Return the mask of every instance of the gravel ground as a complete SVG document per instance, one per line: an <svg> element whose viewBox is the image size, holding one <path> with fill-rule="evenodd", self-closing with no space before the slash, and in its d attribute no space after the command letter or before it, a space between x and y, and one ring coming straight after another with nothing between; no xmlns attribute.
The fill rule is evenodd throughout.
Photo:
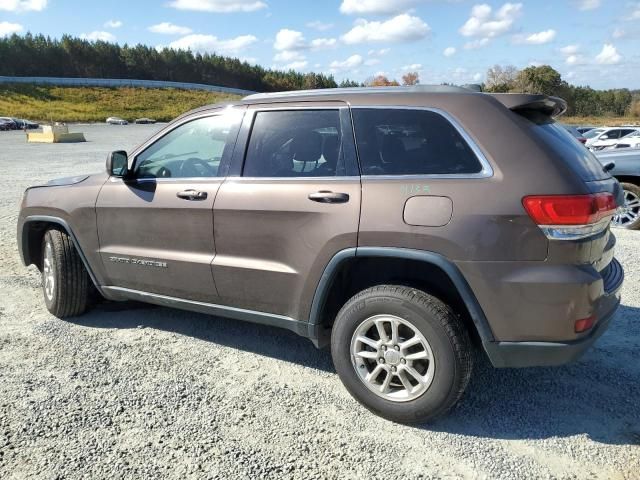
<svg viewBox="0 0 640 480"><path fill-rule="evenodd" d="M593 478L640 479L640 260L638 254L640 232L618 231L618 255L627 272L622 306L611 328L578 363L554 369L494 370L479 356L469 389L458 408L432 425L415 427L397 425L375 417L350 398L334 372L328 352L316 350L309 341L282 330L174 310L133 304L105 304L77 319L62 321L49 315L43 304L38 272L20 265L15 240L17 211L24 187L47 179L100 170L108 150L132 147L156 130L158 126L95 126L75 126L86 133L88 143L68 145L25 145L22 132L0 132L0 372L0 479L45 478L500 478Z"/></svg>

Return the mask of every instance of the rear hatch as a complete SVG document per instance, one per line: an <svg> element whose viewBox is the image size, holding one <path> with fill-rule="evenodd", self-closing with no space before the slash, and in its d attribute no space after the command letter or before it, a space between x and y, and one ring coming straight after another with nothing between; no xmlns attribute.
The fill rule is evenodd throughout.
<svg viewBox="0 0 640 480"><path fill-rule="evenodd" d="M592 266L605 277L611 273L610 265L614 255L615 238L610 229L611 219L617 206L624 202L622 189L617 181L606 171L596 157L553 119L566 111L566 103L562 99L542 95L496 94L495 98L526 120L525 127L536 142L561 167L559 171L579 179L580 191L570 192L562 196L539 196L539 198L523 199L523 203L530 216L541 228L549 240L548 262L555 263L587 264Z"/></svg>

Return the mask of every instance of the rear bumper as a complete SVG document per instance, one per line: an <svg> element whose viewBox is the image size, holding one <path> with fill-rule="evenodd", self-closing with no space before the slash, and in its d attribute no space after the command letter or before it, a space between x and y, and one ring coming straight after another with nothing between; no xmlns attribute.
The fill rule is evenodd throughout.
<svg viewBox="0 0 640 480"><path fill-rule="evenodd" d="M624 277L623 269L617 260L613 259L607 270L603 275L605 294L598 300L595 314L597 322L590 332L576 340L561 342L543 342L529 341L515 342L503 341L485 343L484 347L493 365L498 368L515 367L556 366L578 360L608 328L620 304L620 292Z"/></svg>

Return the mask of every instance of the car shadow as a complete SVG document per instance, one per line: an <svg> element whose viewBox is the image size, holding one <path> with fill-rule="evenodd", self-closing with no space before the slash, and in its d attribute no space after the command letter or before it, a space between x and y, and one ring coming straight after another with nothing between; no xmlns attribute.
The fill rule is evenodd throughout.
<svg viewBox="0 0 640 480"><path fill-rule="evenodd" d="M640 342L640 308L622 306L608 331L579 361L562 367L517 369L494 369L482 353L477 354L471 381L461 402L443 418L417 428L466 436L502 439L540 439L586 435L595 442L617 445L640 445L640 367L637 354ZM73 323L89 327L126 329L149 328L171 332L328 372L335 372L329 352L316 349L308 340L282 329L133 302L107 303L100 304L88 314L72 319Z"/></svg>

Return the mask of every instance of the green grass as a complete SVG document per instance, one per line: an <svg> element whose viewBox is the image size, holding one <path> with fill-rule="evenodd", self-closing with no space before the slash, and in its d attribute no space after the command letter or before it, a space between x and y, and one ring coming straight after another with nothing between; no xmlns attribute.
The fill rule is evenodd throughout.
<svg viewBox="0 0 640 480"><path fill-rule="evenodd" d="M202 91L170 89L75 87L64 87L40 85L14 84L16 85L0 85L0 116L10 116L44 122L54 121L67 122L104 122L108 116L117 116L132 121L136 118L145 117L153 118L159 121L168 121L191 109L201 106L240 98L234 95Z"/></svg>

